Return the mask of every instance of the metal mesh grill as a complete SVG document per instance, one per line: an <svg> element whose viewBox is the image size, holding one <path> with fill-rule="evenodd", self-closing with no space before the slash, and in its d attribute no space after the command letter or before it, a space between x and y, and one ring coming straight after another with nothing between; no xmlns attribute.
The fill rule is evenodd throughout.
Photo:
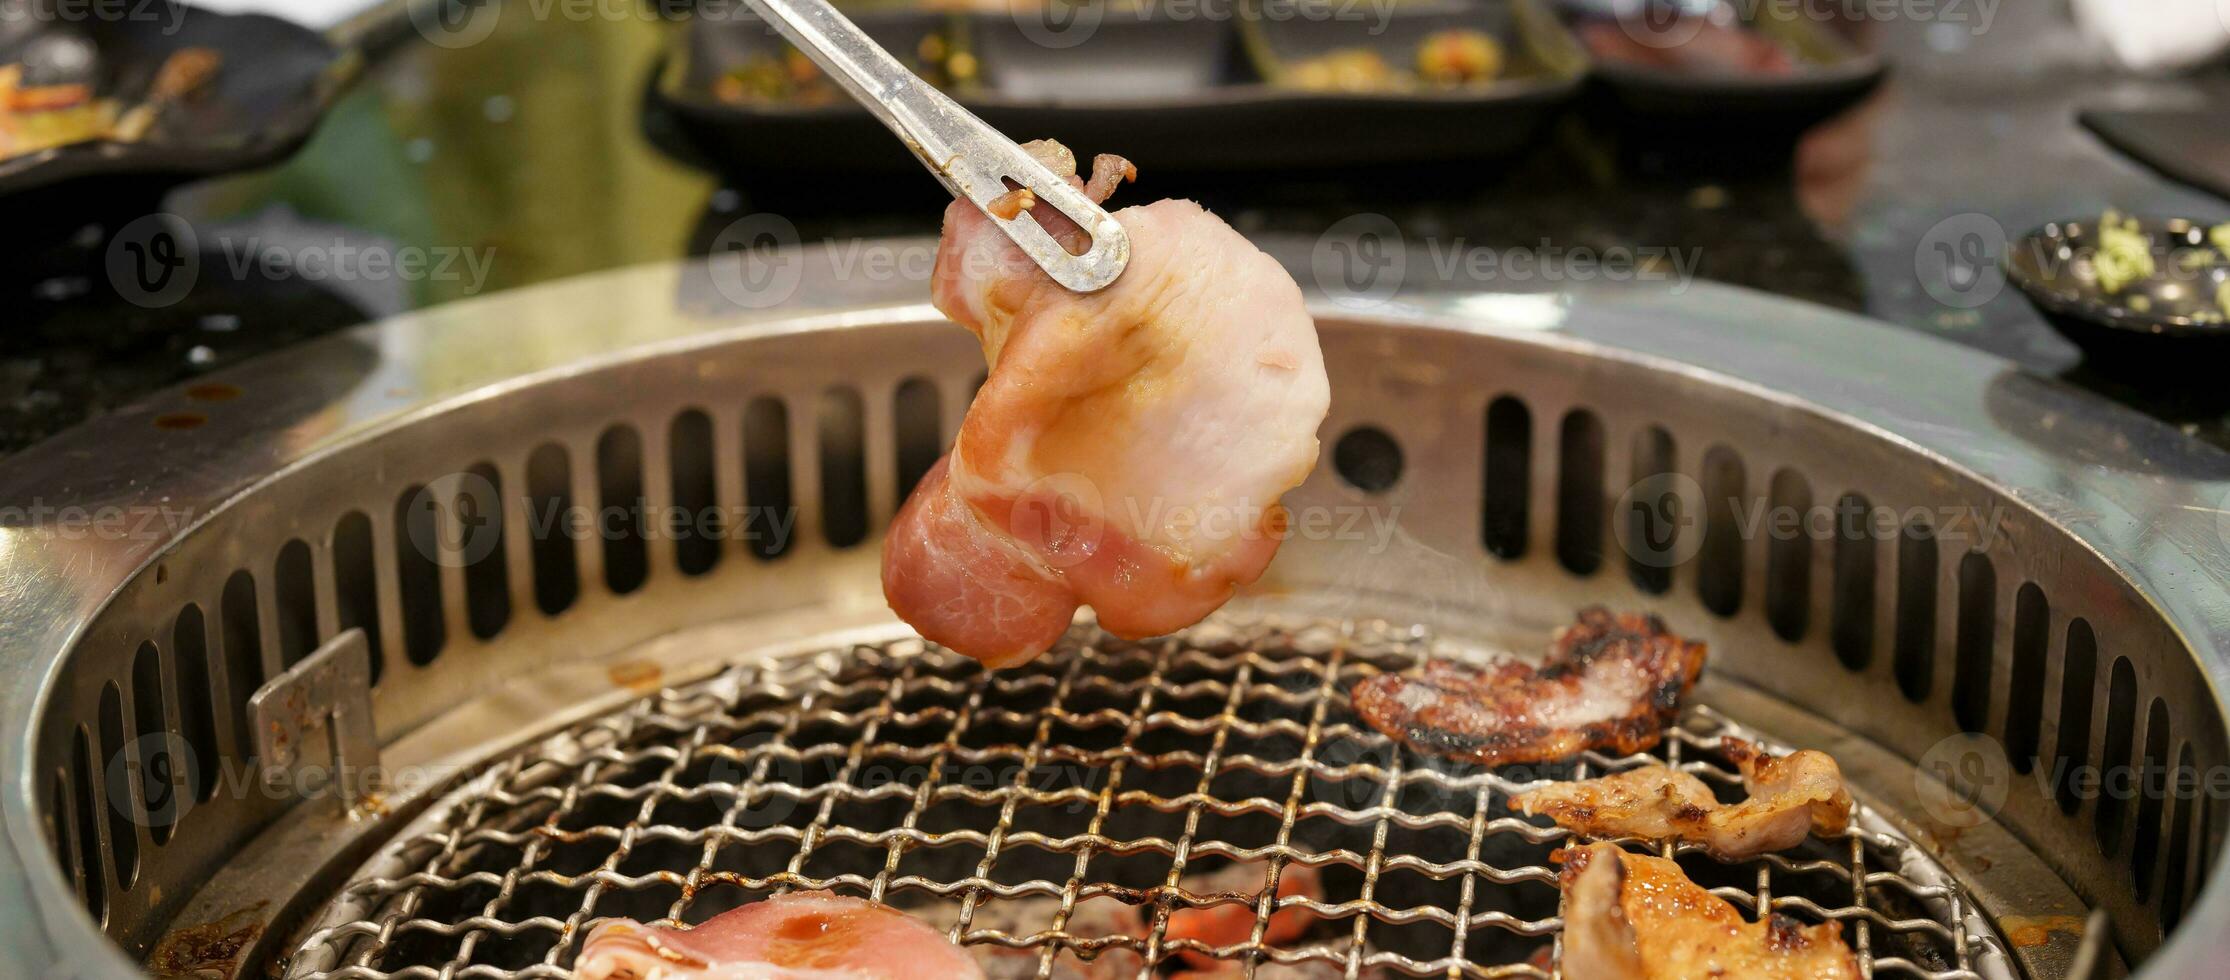
<svg viewBox="0 0 2230 980"><path fill-rule="evenodd" d="M1712 751L1731 723L1699 708L1672 730L1655 756L1589 757L1540 771L1488 770L1411 755L1358 721L1344 692L1371 673L1412 669L1429 646L1422 632L1372 624L1298 625L1217 620L1173 639L1136 644L1087 631L1027 668L993 674L914 639L743 663L706 682L665 691L502 761L421 816L349 883L289 963L291 976L327 978L565 976L587 925L606 915L691 924L784 889L834 889L907 907L966 944L1017 950L1037 977L1107 975L1114 962L1163 964L1181 950L1247 965L1250 976L1272 963L1322 976L1548 977L1560 926L1553 854L1571 836L1513 815L1505 801L1533 784L1666 760L1738 793L1739 776ZM1913 844L1864 811L1847 836L1735 866L1673 851L1696 880L1739 906L1840 923L1870 975L1952 978L2007 975L1999 945L1950 878ZM1216 948L1168 933L1173 908L1251 905L1254 926L1247 941ZM1238 862L1258 870L1259 891L1221 892L1201 886L1202 875ZM1291 907L1317 917L1301 941L1265 943L1271 914ZM1106 934L1091 909L1113 901L1139 908L1147 928ZM1298 864L1319 868L1323 894L1277 897L1277 880Z"/></svg>

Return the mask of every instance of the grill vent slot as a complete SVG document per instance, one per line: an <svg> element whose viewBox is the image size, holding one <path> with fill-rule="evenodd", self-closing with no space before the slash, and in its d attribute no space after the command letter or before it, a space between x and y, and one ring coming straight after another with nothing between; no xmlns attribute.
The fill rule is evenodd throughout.
<svg viewBox="0 0 2230 980"><path fill-rule="evenodd" d="M182 732L189 751L189 774L194 779L189 789L194 800L207 801L214 796L220 753L215 725L217 702L211 682L206 618L197 604L188 604L178 613L173 632L173 661L178 691L176 698Z"/></svg>
<svg viewBox="0 0 2230 980"><path fill-rule="evenodd" d="M274 567L277 636L282 663L290 667L303 659L317 647L316 612L311 553L308 545L299 539L291 539L280 549Z"/></svg>
<svg viewBox="0 0 2230 980"><path fill-rule="evenodd" d="M724 518L718 509L717 466L715 462L714 435L711 417L704 410L693 408L676 415L669 432L669 465L675 518L664 525L675 533L674 554L677 571L693 577L709 572L719 564L726 531Z"/></svg>
<svg viewBox="0 0 2230 980"><path fill-rule="evenodd" d="M777 516L781 518L780 526L787 527L794 505L790 464L788 409L783 401L770 396L753 399L745 414L745 475L747 500L754 516L749 545L753 554L762 559L777 558L789 549L788 535L773 533Z"/></svg>
<svg viewBox="0 0 2230 980"><path fill-rule="evenodd" d="M2187 894L2187 877L2194 848L2194 813L2200 789L2195 786L2192 792L2177 792L2169 838L2169 847L2161 896L2158 902L2163 929L2172 929L2181 921ZM2191 744L2187 742L2182 746L2177 759L2176 777L2183 780L2188 773L2198 779L2198 773Z"/></svg>
<svg viewBox="0 0 2230 980"><path fill-rule="evenodd" d="M170 743L166 717L160 653L153 642L144 642L135 655L132 672L131 696L133 720L132 744L138 751L138 787L150 818L147 823L151 839L158 847L170 839L171 821L163 817L178 802L175 798L176 752Z"/></svg>
<svg viewBox="0 0 2230 980"><path fill-rule="evenodd" d="M577 544L569 523L573 507L571 466L565 448L557 443L543 443L529 455L526 473L526 502L532 512L528 518L530 526L540 526L540 522L549 521L546 531L529 534L533 568L534 589L537 606L547 615L555 616L571 606L578 598L580 589Z"/></svg>
<svg viewBox="0 0 2230 980"><path fill-rule="evenodd" d="M1970 552L1963 557L1959 566L1952 698L1954 717L1963 730L1971 732L1987 731L1991 691L1996 622L1995 568L1983 552Z"/></svg>
<svg viewBox="0 0 2230 980"><path fill-rule="evenodd" d="M1690 515L1667 514L1660 511L1661 506L1680 506L1679 498L1667 495L1645 495L1637 493L1627 511L1614 519L1626 521L1627 540L1640 546L1629 548L1627 563L1629 578L1636 587L1649 594L1661 595L1670 589L1672 568L1664 561L1652 560L1647 556L1670 553L1658 546L1671 544L1661 536L1677 533L1681 522ZM1633 488L1638 489L1672 473L1675 461L1675 441L1664 427L1652 425L1636 433L1631 451L1631 479Z"/></svg>
<svg viewBox="0 0 2230 980"><path fill-rule="evenodd" d="M2045 699L2046 649L2049 642L2050 612L2048 602L2041 589L2033 582L2027 582L2017 591L2013 628L2011 665L2007 684L2010 694L2007 705L2004 734L2006 749L2015 771L2026 774L2034 768L2038 755L2043 703Z"/></svg>
<svg viewBox="0 0 2230 980"><path fill-rule="evenodd" d="M1526 550L1531 457L1531 412L1515 397L1501 396L1490 402L1486 414L1486 439L1482 530L1484 547L1492 554L1503 559L1518 559Z"/></svg>
<svg viewBox="0 0 2230 980"><path fill-rule="evenodd" d="M865 417L863 401L857 390L845 386L825 390L820 397L818 411L818 437L824 537L833 548L855 547L868 537L869 525L865 457Z"/></svg>
<svg viewBox="0 0 2230 980"><path fill-rule="evenodd" d="M1833 596L1830 627L1833 647L1844 666L1854 672L1866 670L1872 663L1875 637L1878 544L1871 536L1871 505L1865 496L1847 493L1838 502L1834 549Z"/></svg>
<svg viewBox="0 0 2230 980"><path fill-rule="evenodd" d="M2072 774L2077 767L2088 765L2097 676L2097 644L2094 632L2085 618L2076 618L2069 623L2066 635L2055 757L2063 775L2056 784L2056 794L2062 812L2073 815L2082 802L2073 785Z"/></svg>
<svg viewBox="0 0 2230 980"><path fill-rule="evenodd" d="M1366 493L1381 493L1394 487L1400 480L1405 464L1399 443L1382 428L1366 425L1351 429L1336 441L1332 455L1333 470L1349 485Z"/></svg>
<svg viewBox="0 0 2230 980"><path fill-rule="evenodd" d="M1602 563L1603 539L1605 440L1602 423L1595 414L1581 408L1568 412L1561 423L1557 496L1556 552L1561 566L1577 575L1593 575Z"/></svg>
<svg viewBox="0 0 2230 980"><path fill-rule="evenodd" d="M384 664L373 528L369 517L361 511L351 511L340 518L334 527L332 551L336 589L335 606L338 628L344 631L355 627L364 631L369 649L371 680L376 687L382 676Z"/></svg>
<svg viewBox="0 0 2230 980"><path fill-rule="evenodd" d="M938 389L929 379L917 376L907 379L897 387L893 397L893 414L897 463L898 494L901 501L908 496L945 450L940 421L942 408Z"/></svg>
<svg viewBox="0 0 2230 980"><path fill-rule="evenodd" d="M131 811L129 778L111 779L110 775L121 763L121 755L125 748L125 734L121 691L114 680L103 685L98 708L99 752L93 761L100 767L89 775L102 780L101 787L106 790L109 843L115 882L119 890L129 890L136 879L138 868L138 843Z"/></svg>
<svg viewBox="0 0 2230 980"><path fill-rule="evenodd" d="M2151 701L2147 714L2143 753L2132 773L2132 786L2138 804L2131 855L2131 866L2140 902L2151 897L2160 849L2165 799L2173 789L2166 768L2171 740L2170 725L2166 703L2157 697Z"/></svg>
<svg viewBox="0 0 2230 980"><path fill-rule="evenodd" d="M641 438L631 426L615 424L604 432L597 444L597 469L599 484L599 511L592 522L595 536L603 541L605 584L611 593L621 596L635 591L647 581L649 570Z"/></svg>
<svg viewBox="0 0 2230 980"><path fill-rule="evenodd" d="M395 515L398 576L406 657L420 667L434 662L447 638L443 616L439 567L433 552L439 535L435 502L424 486L407 487L397 501Z"/></svg>
<svg viewBox="0 0 2230 980"><path fill-rule="evenodd" d="M232 758L243 763L254 757L255 743L247 709L248 696L264 682L256 591L252 575L244 569L231 574L224 589L219 610L225 674L234 741Z"/></svg>
<svg viewBox="0 0 2230 980"><path fill-rule="evenodd" d="M58 771L54 778L46 822L57 863L64 879L71 881L74 889L82 896L84 891L71 821L71 784L67 774ZM90 911L97 919L100 912L95 908Z"/></svg>
<svg viewBox="0 0 2230 980"><path fill-rule="evenodd" d="M447 504L455 526L444 530L466 550L462 556L468 625L475 636L484 640L498 634L508 622L511 614L505 537L509 532L501 475L491 463L481 462L466 471L471 478L460 482L456 498Z"/></svg>
<svg viewBox="0 0 2230 980"><path fill-rule="evenodd" d="M1923 517L1904 525L1899 536L1897 571L1893 670L1901 692L1913 703L1926 702L1933 690L1937 601L1938 550L1932 527Z"/></svg>
<svg viewBox="0 0 2230 980"><path fill-rule="evenodd" d="M1699 599L1706 609L1725 618L1740 612L1745 571L1740 507L1747 491L1745 466L1739 455L1726 446L1712 446L1704 453L1702 488L1705 514L1703 546L1698 554L1696 586Z"/></svg>
<svg viewBox="0 0 2230 980"><path fill-rule="evenodd" d="M78 848L79 884L83 892L83 898L92 917L106 924L106 890L101 849L98 806L91 760L90 737L83 725L76 727L71 748L71 783L74 790L75 835Z"/></svg>
<svg viewBox="0 0 2230 980"><path fill-rule="evenodd" d="M2117 657L2111 668L2104 743L2101 758L2101 774L2110 774L2114 767L2128 765L2132 760L2137 695L2134 669L2127 657ZM2120 853L2120 837L2126 823L2126 802L2110 792L2098 792L2093 827L2102 850L2109 859Z"/></svg>
<svg viewBox="0 0 2230 980"><path fill-rule="evenodd" d="M1765 611L1769 623L1779 637L1793 643L1802 639L1809 625L1813 539L1809 520L1812 504L1812 490L1802 474L1784 467L1773 474L1770 483L1767 523L1755 532L1768 534ZM1784 515L1794 515L1795 524L1780 521Z"/></svg>

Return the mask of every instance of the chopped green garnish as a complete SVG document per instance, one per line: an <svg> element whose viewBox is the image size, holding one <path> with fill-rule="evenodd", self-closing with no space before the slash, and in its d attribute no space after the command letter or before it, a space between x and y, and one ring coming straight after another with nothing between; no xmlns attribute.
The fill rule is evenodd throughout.
<svg viewBox="0 0 2230 980"><path fill-rule="evenodd" d="M2225 253L2230 253L2230 223L2226 223L2210 229L2209 239L2216 249Z"/></svg>
<svg viewBox="0 0 2230 980"><path fill-rule="evenodd" d="M2115 210L2108 210L2101 218L2098 234L2099 245L2093 263L2101 290L2108 295L2118 294L2131 284L2151 278L2157 271L2149 239L2141 230L2136 219L2126 219Z"/></svg>

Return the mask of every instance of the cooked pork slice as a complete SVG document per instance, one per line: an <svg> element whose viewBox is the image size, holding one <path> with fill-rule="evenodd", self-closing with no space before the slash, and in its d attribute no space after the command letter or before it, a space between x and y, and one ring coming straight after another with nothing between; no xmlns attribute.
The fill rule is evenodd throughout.
<svg viewBox="0 0 2230 980"><path fill-rule="evenodd" d="M1070 292L1042 273L985 212L963 200L948 208L931 288L936 307L979 338L990 372L961 425L953 450L919 482L892 525L883 554L883 590L892 609L929 639L998 668L1029 661L1060 638L1080 605L1091 605L1102 628L1132 639L1171 632L1196 623L1262 574L1285 533L1281 496L1301 483L1314 466L1330 393L1313 321L1290 274L1214 215L1190 201L1164 200L1114 213L1131 241L1130 263L1115 284L1089 295ZM1094 197L1109 193L1136 170L1120 157L1099 156L1089 184L1075 177L1076 157L1061 145L1040 140L1026 149ZM998 208L1037 221L1058 239L1079 246L1082 232L1055 208L1009 195Z"/></svg>
<svg viewBox="0 0 2230 980"><path fill-rule="evenodd" d="M1444 660L1429 661L1417 676L1382 674L1358 683L1352 691L1355 708L1370 725L1418 751L1489 765L1545 762L1565 759L1592 748L1626 755L1653 747L1676 716L1680 702L1700 674L1706 658L1705 645L1675 636L1655 615L1616 615L1591 607L1557 638L1549 660L1538 667L1515 661L1479 666Z"/></svg>
<svg viewBox="0 0 2230 980"><path fill-rule="evenodd" d="M1134 937L1142 941L1147 931L1140 909L1107 896L1077 901L1062 931L1083 941L1111 937ZM1060 901L1050 898L988 901L979 907L971 920L970 931L995 930L1020 939L1051 929L1058 912ZM1054 959L1050 980L1135 980L1145 962L1139 951L1118 945L1097 949L1088 957L1073 949L1061 951ZM1040 948L1013 948L990 943L975 943L966 947L989 980L1036 980L1043 953Z"/></svg>
<svg viewBox="0 0 2230 980"><path fill-rule="evenodd" d="M1723 739L1722 748L1741 769L1750 797L1739 804L1721 804L1708 786L1694 775L1656 764L1579 782L1554 784L1513 796L1509 806L1530 816L1547 816L1563 828L1592 837L1630 837L1698 843L1720 860L1737 861L1797 846L1815 831L1832 837L1848 827L1851 803L1837 763L1824 753L1807 750L1776 758L1737 738Z"/></svg>
<svg viewBox="0 0 2230 980"><path fill-rule="evenodd" d="M1247 943L1251 938L1256 919L1256 899L1266 887L1268 867L1260 862L1234 863L1207 874L1187 876L1182 883L1185 890L1199 896L1244 899L1243 903L1235 902L1204 907L1184 907L1171 912L1164 936L1171 940L1190 939L1213 949ZM1272 913L1262 939L1264 945L1277 946L1296 940L1317 920L1315 915L1303 908L1285 908ZM1279 900L1300 896L1321 902L1323 895L1317 868L1290 862L1282 869L1276 895ZM1198 969L1216 969L1223 962L1204 952L1188 949L1178 950L1178 958Z"/></svg>
<svg viewBox="0 0 2230 980"><path fill-rule="evenodd" d="M573 967L576 980L914 980L927 977L984 980L975 960L926 923L892 908L856 898L812 893L791 893L731 910L689 930L649 926L625 919L605 920L591 930Z"/></svg>
<svg viewBox="0 0 2230 980"><path fill-rule="evenodd" d="M1580 980L1689 980L1705 976L1719 980L1843 980L1860 976L1856 959L1833 923L1809 926L1770 912L1764 921L1750 922L1735 907L1690 881L1674 861L1628 853L1613 844L1598 844L1568 852L1561 877L1565 895L1562 975Z"/></svg>

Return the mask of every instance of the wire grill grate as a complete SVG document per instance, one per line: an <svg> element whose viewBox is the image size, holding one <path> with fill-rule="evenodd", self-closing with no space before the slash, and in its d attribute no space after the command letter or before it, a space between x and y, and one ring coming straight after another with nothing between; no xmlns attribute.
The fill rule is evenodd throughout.
<svg viewBox="0 0 2230 980"><path fill-rule="evenodd" d="M1129 976L1182 952L1313 976L1546 977L1560 926L1553 854L1570 836L1515 816L1504 801L1538 782L1668 760L1721 787L1740 779L1712 750L1732 724L1698 708L1670 732L1656 756L1584 759L1535 771L1489 770L1410 755L1352 715L1344 691L1363 676L1415 666L1429 646L1423 632L1374 624L1244 624L1221 618L1178 637L1135 644L1088 631L1029 667L995 674L913 639L741 663L702 683L667 690L506 759L423 814L347 885L289 962L290 976L312 978L564 977L588 924L606 915L691 924L780 890L829 888L907 907L966 944L1012 950L1027 977ZM1693 878L1739 906L1841 923L1869 975L1959 978L2002 975L2003 957L1955 883L1916 846L1864 812L1846 837L1732 866L1677 850ZM1167 930L1174 908L1251 905L1253 924L1247 940L1215 948ZM1266 943L1271 914L1296 907L1317 917L1302 942ZM1245 863L1266 886L1240 893L1203 888L1201 874ZM1118 903L1142 909L1146 929L1109 932L1092 910ZM1278 896L1278 881L1298 865L1319 869L1323 893Z"/></svg>

